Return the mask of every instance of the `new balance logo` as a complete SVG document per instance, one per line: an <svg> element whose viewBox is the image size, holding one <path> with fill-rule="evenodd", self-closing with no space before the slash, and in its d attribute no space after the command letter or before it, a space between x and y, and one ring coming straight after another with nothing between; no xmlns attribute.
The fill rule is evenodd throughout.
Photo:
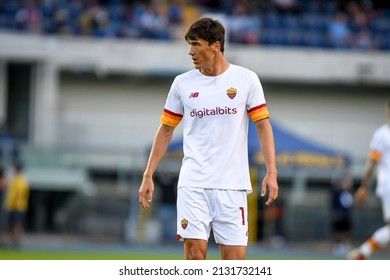
<svg viewBox="0 0 390 280"><path fill-rule="evenodd" d="M199 96L199 92L192 92L189 97L190 98L197 98Z"/></svg>

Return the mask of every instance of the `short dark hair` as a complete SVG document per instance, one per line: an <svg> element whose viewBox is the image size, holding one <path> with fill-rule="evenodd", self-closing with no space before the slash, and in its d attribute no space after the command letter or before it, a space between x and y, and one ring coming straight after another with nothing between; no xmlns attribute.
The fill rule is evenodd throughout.
<svg viewBox="0 0 390 280"><path fill-rule="evenodd" d="M225 29L223 25L219 20L206 17L207 18L202 18L196 21L190 26L186 32L184 37L186 41L200 39L204 40L208 42L209 46L216 42L220 42L220 50L223 54L224 50L225 36Z"/></svg>

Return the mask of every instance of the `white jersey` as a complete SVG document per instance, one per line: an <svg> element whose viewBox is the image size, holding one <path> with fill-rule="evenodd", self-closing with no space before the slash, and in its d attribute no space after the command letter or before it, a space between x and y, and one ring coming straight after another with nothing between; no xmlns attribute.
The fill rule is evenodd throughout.
<svg viewBox="0 0 390 280"><path fill-rule="evenodd" d="M381 196L385 194L390 195L390 124L385 124L377 129L374 134L369 147L370 153L370 158L374 160L378 161L377 180L377 186L376 191L377 195Z"/></svg>
<svg viewBox="0 0 390 280"><path fill-rule="evenodd" d="M240 189L252 191L249 173L248 150L248 115L254 122L269 117L268 111L261 84L257 75L253 72L245 68L231 64L225 72L217 76L205 76L200 71L195 69L182 74L176 77L169 92L161 119L162 123L175 127L183 119L183 148L184 156L178 182L178 187L196 187L218 189Z"/></svg>

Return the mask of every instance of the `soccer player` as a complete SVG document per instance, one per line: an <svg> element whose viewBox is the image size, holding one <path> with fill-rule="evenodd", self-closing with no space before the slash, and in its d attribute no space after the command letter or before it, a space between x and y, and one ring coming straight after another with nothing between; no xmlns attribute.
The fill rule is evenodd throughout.
<svg viewBox="0 0 390 280"><path fill-rule="evenodd" d="M139 204L146 209L150 209L154 190L153 175L167 148L176 126L183 121L183 147L184 155L178 181L177 208L177 239L184 242L184 259L206 259L211 228L216 242L219 246L222 259L245 259L248 240L247 194L252 190L249 173L248 152L248 121L253 121L256 125L260 143L265 160L267 171L262 183L261 195L265 196L268 190L266 205L271 204L278 196L277 172L275 160L275 149L273 131L269 120L270 116L260 81L255 73L245 68L229 63L224 56L225 29L220 21L209 18L203 18L194 22L185 33L185 39L189 45L189 52L195 68L176 77L171 86L161 118L161 125L157 130L139 191Z"/></svg>
<svg viewBox="0 0 390 280"><path fill-rule="evenodd" d="M368 196L368 190L374 171L378 165L377 176L376 195L381 199L383 215L385 225L374 232L372 236L359 247L351 251L348 256L349 259L354 259L361 260L369 258L373 252L387 246L390 242L390 100L387 105L387 123L378 128L373 135L369 148L369 162L360 187L359 188L356 193L356 198L359 203L365 202Z"/></svg>
<svg viewBox="0 0 390 280"><path fill-rule="evenodd" d="M5 170L4 169L0 162L0 246L2 241L1 239L2 235L5 225L5 219L6 213L4 207L4 203L6 195L7 185L8 187L8 182Z"/></svg>
<svg viewBox="0 0 390 280"><path fill-rule="evenodd" d="M22 236L24 232L24 226L25 216L27 212L29 205L29 197L30 191L29 184L26 178L23 174L23 168L21 163L14 163L14 171L15 173L13 177L10 181L9 188L7 192L5 203L5 207L8 214L8 223L9 228L8 233L9 231L11 235L13 246L19 246L21 241Z"/></svg>

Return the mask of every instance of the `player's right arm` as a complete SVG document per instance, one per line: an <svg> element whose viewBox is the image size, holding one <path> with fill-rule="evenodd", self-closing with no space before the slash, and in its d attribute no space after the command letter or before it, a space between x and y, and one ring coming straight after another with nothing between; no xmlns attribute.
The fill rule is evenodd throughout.
<svg viewBox="0 0 390 280"><path fill-rule="evenodd" d="M150 154L148 160L146 168L144 172L142 182L138 192L139 196L139 202L144 209L149 209L153 198L154 187L153 176L156 170L158 165L162 159L172 138L175 127L166 125L167 124L162 123L158 129L153 142Z"/></svg>

